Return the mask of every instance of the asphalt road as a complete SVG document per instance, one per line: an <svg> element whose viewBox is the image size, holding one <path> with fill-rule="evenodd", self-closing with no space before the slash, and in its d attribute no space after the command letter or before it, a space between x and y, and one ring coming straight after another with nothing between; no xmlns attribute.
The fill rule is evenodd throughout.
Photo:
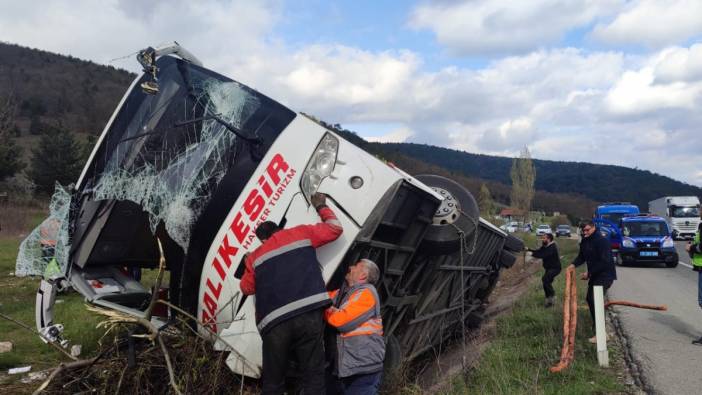
<svg viewBox="0 0 702 395"><path fill-rule="evenodd" d="M684 249L685 242L675 242L680 256L680 264L675 268L667 268L662 264L654 266L626 267L617 267L617 280L609 291L609 300L626 300L645 304L668 305L668 311L663 312L618 306L614 307L622 327L629 340L632 355L639 365L644 378L657 394L702 394L702 346L691 345L691 341L702 335L702 311L697 302L697 273L691 270L690 260Z"/></svg>

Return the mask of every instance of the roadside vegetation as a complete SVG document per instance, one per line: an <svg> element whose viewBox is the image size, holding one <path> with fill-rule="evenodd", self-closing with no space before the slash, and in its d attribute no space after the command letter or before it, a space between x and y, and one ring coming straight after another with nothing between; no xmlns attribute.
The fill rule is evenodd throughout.
<svg viewBox="0 0 702 395"><path fill-rule="evenodd" d="M617 342L608 342L611 368L599 368L595 346L586 340L592 335L591 322L585 302L586 282L578 280L578 303L579 307L574 361L570 367L559 373L550 373L549 368L558 362L562 343L562 306L565 277L562 272L553 283L557 293L557 303L553 308L545 309L543 305L544 299L540 278L542 271L537 272L529 291L517 302L512 311L496 320L496 333L475 367L464 377L456 377L444 391L445 395L470 393L493 394L580 394L627 393L629 389L620 381L623 355ZM569 264L577 253L577 239L557 239L564 268ZM532 233L524 235L526 245L535 246L536 240ZM538 265L542 264L538 260L531 264Z"/></svg>

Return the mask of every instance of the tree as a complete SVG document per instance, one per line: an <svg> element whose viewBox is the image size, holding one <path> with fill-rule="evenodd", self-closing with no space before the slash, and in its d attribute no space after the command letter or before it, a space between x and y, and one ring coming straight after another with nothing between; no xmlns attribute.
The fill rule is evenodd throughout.
<svg viewBox="0 0 702 395"><path fill-rule="evenodd" d="M525 146L521 152L519 157L513 160L510 174L512 182L512 189L510 198L511 206L523 211L527 217L530 210L535 191L534 187L536 175L534 165L527 147Z"/></svg>
<svg viewBox="0 0 702 395"><path fill-rule="evenodd" d="M24 164L21 160L22 148L18 146L13 137L16 132L15 117L17 108L13 96L11 94L5 98L0 98L0 182L12 176L23 168Z"/></svg>
<svg viewBox="0 0 702 395"><path fill-rule="evenodd" d="M478 203L481 215L486 218L490 218L492 216L494 209L494 205L490 191L484 182L481 184L479 198Z"/></svg>
<svg viewBox="0 0 702 395"><path fill-rule="evenodd" d="M57 128L51 128L42 136L37 147L32 152L32 167L29 174L36 185L38 191L49 194L53 192L55 181L65 185L76 181L81 169L81 152L80 147L69 131Z"/></svg>

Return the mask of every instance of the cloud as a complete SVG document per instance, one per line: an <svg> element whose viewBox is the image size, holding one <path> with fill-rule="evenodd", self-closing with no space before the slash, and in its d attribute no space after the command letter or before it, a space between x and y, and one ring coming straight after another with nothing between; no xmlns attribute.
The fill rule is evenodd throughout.
<svg viewBox="0 0 702 395"><path fill-rule="evenodd" d="M412 130L406 127L401 127L381 136L366 137L365 140L372 142L397 143L406 142L414 133Z"/></svg>
<svg viewBox="0 0 702 395"><path fill-rule="evenodd" d="M655 83L690 82L698 81L702 80L702 44L695 44L688 48L672 47L661 52L655 65Z"/></svg>
<svg viewBox="0 0 702 395"><path fill-rule="evenodd" d="M616 16L612 22L606 24L600 23L594 29L591 36L608 44L639 44L656 48L678 43L702 33L702 2L695 0L640 0L631 2L627 9Z"/></svg>
<svg viewBox="0 0 702 395"><path fill-rule="evenodd" d="M691 110L695 109L702 94L702 47L698 44L688 48L677 48L666 49L651 56L644 66L638 69L626 71L612 87L607 94L605 101L608 111L615 115L634 116L641 116L664 110L676 109L685 110Z"/></svg>
<svg viewBox="0 0 702 395"><path fill-rule="evenodd" d="M496 130L487 130L478 141L478 146L489 151L503 151L512 152L519 149L533 141L535 136L536 131L532 121L526 117L523 117L503 122Z"/></svg>
<svg viewBox="0 0 702 395"><path fill-rule="evenodd" d="M468 1L434 2L415 7L410 17L409 25L416 30L428 29L434 33L438 42L454 54L463 55L491 55L523 53L559 42L566 33L574 29L586 26L598 18L608 15L621 7L624 1L616 0L592 1L584 0L564 1L552 0L509 1L476 0Z"/></svg>
<svg viewBox="0 0 702 395"><path fill-rule="evenodd" d="M60 0L49 0L41 3L2 1L3 16L0 25L0 37L7 41L104 63L112 59L130 54L149 45L154 46L176 40L187 48L197 48L193 52L211 62L227 57L222 49L244 56L262 48L265 42L265 36L271 29L279 16L272 2L229 1L225 2L191 2L183 0L144 2L117 0L98 2L87 0L64 1ZM129 56L127 61L116 63L121 67L138 70L133 56Z"/></svg>

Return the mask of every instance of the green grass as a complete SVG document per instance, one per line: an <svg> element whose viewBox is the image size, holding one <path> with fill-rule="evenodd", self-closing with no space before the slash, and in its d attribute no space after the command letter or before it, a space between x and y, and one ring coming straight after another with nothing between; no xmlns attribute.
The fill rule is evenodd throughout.
<svg viewBox="0 0 702 395"><path fill-rule="evenodd" d="M496 335L484 352L479 363L465 381L462 377L456 377L445 394L479 393L484 394L593 394L626 392L625 386L618 380L616 368L603 369L598 366L595 347L586 340L593 335L587 307L579 309L574 361L569 368L559 373L551 373L548 368L558 363L562 342L562 305L565 276L563 271L555 281L558 302L555 308L545 309L543 305L544 296L540 281L535 281L528 292L514 307L511 313L496 320ZM577 240L558 240L563 266L567 266L577 252ZM616 344L609 343L610 366L618 366L623 357ZM584 306L586 288L586 282L578 280L578 306ZM534 235L524 235L527 245L534 246ZM541 276L542 270L535 275Z"/></svg>

